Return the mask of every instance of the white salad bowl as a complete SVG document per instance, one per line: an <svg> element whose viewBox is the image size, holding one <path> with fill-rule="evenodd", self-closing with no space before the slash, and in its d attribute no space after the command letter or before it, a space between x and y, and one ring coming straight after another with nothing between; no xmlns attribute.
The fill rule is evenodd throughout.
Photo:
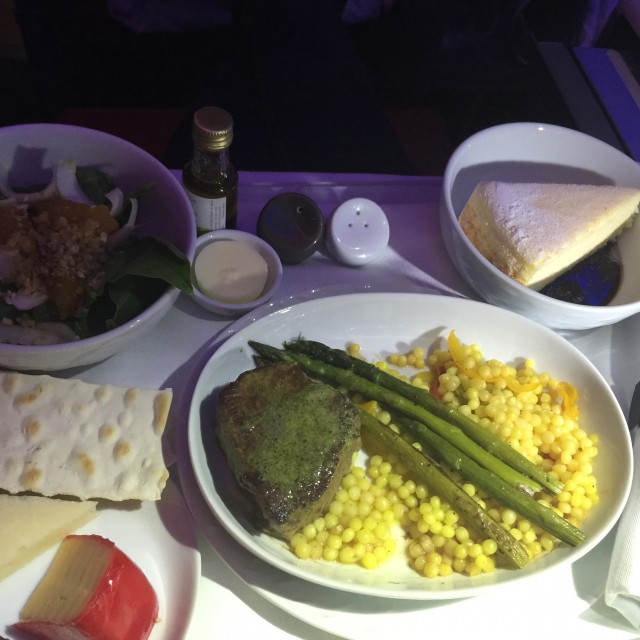
<svg viewBox="0 0 640 640"><path fill-rule="evenodd" d="M189 202L180 183L164 165L144 150L122 139L99 131L68 125L37 123L0 128L0 166L4 172L10 169L11 183L15 185L32 185L47 184L52 178L53 170L60 161L75 161L78 166L89 166L102 170L113 178L114 184L126 194L151 186L141 198L134 233L139 236L153 236L171 243L189 259L193 258L196 236L195 222ZM169 288L143 312L121 326L92 337L53 345L31 346L0 343L0 367L16 370L53 371L97 363L119 352L157 324L171 308L180 292L174 288Z"/></svg>
<svg viewBox="0 0 640 640"><path fill-rule="evenodd" d="M612 300L605 306L590 306L560 301L523 286L503 273L479 253L460 227L458 218L476 185L482 181L575 183L640 187L640 165L612 146L580 132L552 125L523 122L496 126L479 132L469 138L454 151L447 165L443 178L440 205L440 219L444 243L457 269L473 288L488 302L520 313L551 328L572 330L587 329L615 323L640 311L640 278L635 277L640 269L640 222L636 223L618 238L623 267L621 284Z"/></svg>

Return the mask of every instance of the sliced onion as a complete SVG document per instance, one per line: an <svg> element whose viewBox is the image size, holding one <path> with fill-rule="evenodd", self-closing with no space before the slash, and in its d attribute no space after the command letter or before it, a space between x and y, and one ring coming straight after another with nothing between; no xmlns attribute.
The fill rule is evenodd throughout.
<svg viewBox="0 0 640 640"><path fill-rule="evenodd" d="M135 197L130 200L131 204L131 209L129 218L125 224L110 234L106 242L107 249L112 249L118 246L126 240L131 234L135 226L138 209L138 201Z"/></svg>
<svg viewBox="0 0 640 640"><path fill-rule="evenodd" d="M34 294L30 295L11 292L4 293L4 298L7 303L22 311L28 311L44 303L47 299L46 294Z"/></svg>
<svg viewBox="0 0 640 640"><path fill-rule="evenodd" d="M57 192L62 198L73 201L91 205L94 204L84 192L77 181L76 172L77 162L72 160L67 161L60 161L56 167L54 180Z"/></svg>
<svg viewBox="0 0 640 640"><path fill-rule="evenodd" d="M51 345L74 341L79 339L68 326L62 323L42 323L32 327L27 327L16 325L9 325L0 323L0 342L9 344L37 346Z"/></svg>
<svg viewBox="0 0 640 640"><path fill-rule="evenodd" d="M104 196L109 200L111 205L110 209L110 213L112 217L118 217L122 213L124 204L124 195L121 189L116 187L111 191Z"/></svg>
<svg viewBox="0 0 640 640"><path fill-rule="evenodd" d="M70 342L78 340L79 338L69 326L61 322L41 322L36 325L36 328L51 335L57 336L60 340L60 342Z"/></svg>

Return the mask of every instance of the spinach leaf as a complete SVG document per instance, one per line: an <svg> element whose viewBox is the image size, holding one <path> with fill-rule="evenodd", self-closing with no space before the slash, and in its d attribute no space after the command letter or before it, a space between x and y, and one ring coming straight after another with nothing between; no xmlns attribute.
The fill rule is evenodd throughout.
<svg viewBox="0 0 640 640"><path fill-rule="evenodd" d="M173 286L186 293L191 294L193 290L190 275L191 265L185 255L172 245L154 237L144 237L127 244L123 249L123 254L116 259L112 265L112 269L108 277L108 282L112 283L127 275L134 275L161 280Z"/></svg>
<svg viewBox="0 0 640 640"><path fill-rule="evenodd" d="M109 299L112 304L112 313L105 323L107 330L117 327L135 317L154 303L167 288L167 284L160 280L131 275L125 275L115 282L108 285L107 292Z"/></svg>
<svg viewBox="0 0 640 640"><path fill-rule="evenodd" d="M187 257L172 245L154 237L131 238L121 249L111 256L106 282L100 290L94 292L95 299L89 308L87 323L89 334L95 334L112 329L125 323L143 311L156 301L166 290L168 286L173 286L186 293L192 293L190 274L191 265Z"/></svg>
<svg viewBox="0 0 640 640"><path fill-rule="evenodd" d="M115 188L113 178L108 174L99 169L92 167L76 167L76 178L80 187L87 197L93 202L97 204L110 204L106 196L111 191ZM140 187L126 197L127 200L134 198L140 199L143 194L153 189L154 183L150 182Z"/></svg>
<svg viewBox="0 0 640 640"><path fill-rule="evenodd" d="M87 197L93 202L97 204L109 204L105 195L115 188L113 180L109 175L98 169L91 167L76 167L76 178L80 187Z"/></svg>

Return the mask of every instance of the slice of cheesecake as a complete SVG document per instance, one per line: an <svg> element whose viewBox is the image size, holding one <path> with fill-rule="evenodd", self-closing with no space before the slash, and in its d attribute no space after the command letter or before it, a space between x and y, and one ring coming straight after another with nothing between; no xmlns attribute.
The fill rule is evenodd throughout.
<svg viewBox="0 0 640 640"><path fill-rule="evenodd" d="M462 229L480 253L505 274L526 286L538 290L615 237L631 225L640 205L640 189L609 186L566 184L484 182L477 185L459 218Z"/></svg>

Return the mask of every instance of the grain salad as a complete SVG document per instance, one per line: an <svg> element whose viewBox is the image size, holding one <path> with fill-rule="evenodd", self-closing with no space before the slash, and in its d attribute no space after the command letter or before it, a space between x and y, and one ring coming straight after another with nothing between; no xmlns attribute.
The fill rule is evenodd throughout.
<svg viewBox="0 0 640 640"><path fill-rule="evenodd" d="M444 345L435 345L428 354L423 348L415 348L406 353L394 353L374 364L380 369L425 389L497 436L564 485L559 493L540 491L534 498L579 528L600 499L592 465L598 453L598 435L588 435L581 426L578 393L569 382L556 379L549 373L536 370L534 359L524 359L516 365L485 357L479 345L462 343L452 330ZM365 438L363 448L368 456L365 465L354 464L325 514L295 534L290 541L291 550L301 559L311 558L358 565L370 569L378 567L395 553L402 552L416 572L428 578L445 577L455 573L471 576L492 572L504 562L495 541L477 534L452 505L420 481L392 454ZM522 544L531 560L553 550L560 541L510 508L502 506L473 484L458 477L465 493L484 507L492 518ZM377 401L352 392L353 402L396 432L400 431L389 412ZM349 355L364 360L359 344L351 343L346 350Z"/></svg>
<svg viewBox="0 0 640 640"><path fill-rule="evenodd" d="M143 186L134 193L126 196L109 175L94 167L82 167L70 160L58 162L52 169L52 179L47 185L17 186L9 184L9 174L0 170L0 343L35 346L55 345L99 335L124 324L152 305L171 285L191 294L189 258L170 243L150 235L139 236L137 224L140 197L154 185Z"/></svg>
<svg viewBox="0 0 640 640"><path fill-rule="evenodd" d="M58 198L51 198L26 205L9 203L0 207L0 245L12 254L11 276L17 296L29 297L38 300L50 299L60 317L66 318L76 313L85 299L87 289L96 289L104 282L104 271L107 260L107 236L120 226L105 205L89 205Z"/></svg>

